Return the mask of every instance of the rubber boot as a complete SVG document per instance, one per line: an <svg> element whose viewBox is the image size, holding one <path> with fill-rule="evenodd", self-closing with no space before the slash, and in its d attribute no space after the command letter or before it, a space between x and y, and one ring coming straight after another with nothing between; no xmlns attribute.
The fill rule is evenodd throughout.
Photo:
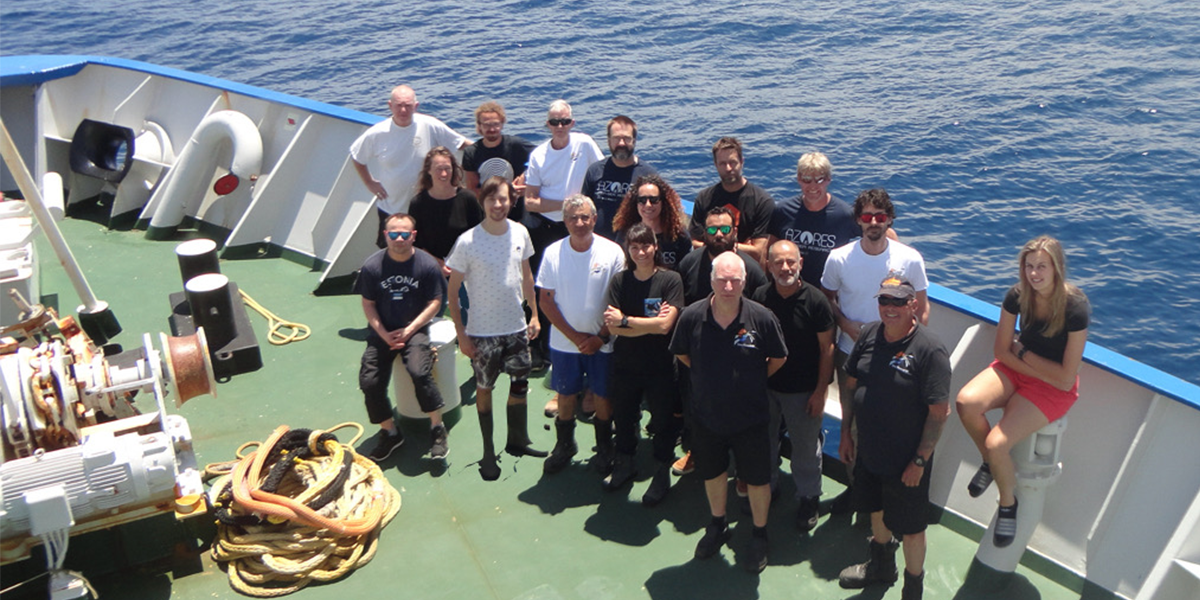
<svg viewBox="0 0 1200 600"><path fill-rule="evenodd" d="M895 557L896 552L900 544L894 538L884 545L870 540L870 561L850 566L843 570L839 576L839 582L842 588L856 589L879 583L890 585L894 584L898 578Z"/></svg>
<svg viewBox="0 0 1200 600"><path fill-rule="evenodd" d="M531 442L528 436L528 428L527 407L525 403L507 405L506 411L507 415L508 436L505 451L514 456L528 456L540 458L545 458L549 453L534 449L530 447Z"/></svg>
<svg viewBox="0 0 1200 600"><path fill-rule="evenodd" d="M494 481L500 477L501 470L497 463L497 459L494 448L493 435L493 412L482 412L478 412L483 447L483 456L479 464L479 471L482 479L486 481Z"/></svg>
<svg viewBox="0 0 1200 600"><path fill-rule="evenodd" d="M602 487L607 491L613 491L620 488L636 477L635 456L621 453L617 453L613 461L613 467L611 472L602 482Z"/></svg>
<svg viewBox="0 0 1200 600"><path fill-rule="evenodd" d="M593 465L600 474L606 476L613 472L614 451L612 421L595 418L593 424L595 435L595 455L592 461Z"/></svg>
<svg viewBox="0 0 1200 600"><path fill-rule="evenodd" d="M544 462L544 473L551 474L560 472L571 462L571 458L579 451L574 438L575 421L556 419L555 424L557 442L550 454Z"/></svg>
<svg viewBox="0 0 1200 600"><path fill-rule="evenodd" d="M648 507L653 507L660 503L665 498L669 491L671 483L670 476L671 464L663 462L658 464L649 486L642 498L642 505Z"/></svg>
<svg viewBox="0 0 1200 600"><path fill-rule="evenodd" d="M922 600L923 596L923 583L924 571L919 575L912 575L906 570L904 573L904 582L902 590L901 600Z"/></svg>

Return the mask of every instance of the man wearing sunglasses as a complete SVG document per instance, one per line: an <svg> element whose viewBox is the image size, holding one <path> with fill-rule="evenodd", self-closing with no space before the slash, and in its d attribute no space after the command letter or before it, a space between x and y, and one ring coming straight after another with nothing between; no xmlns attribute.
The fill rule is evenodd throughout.
<svg viewBox="0 0 1200 600"><path fill-rule="evenodd" d="M711 277L713 260L722 253L733 251L742 259L746 266L747 278L744 288L746 297L768 281L758 261L737 244L738 232L733 213L727 207L717 207L710 210L703 222L701 246L693 249L679 262L679 271L684 283L685 301L689 304L706 297L712 292Z"/></svg>
<svg viewBox="0 0 1200 600"><path fill-rule="evenodd" d="M362 307L368 323L367 347L362 356L359 381L370 421L379 424L382 430L374 448L367 453L376 463L384 460L405 441L393 420L393 410L387 394L395 358L400 355L411 378L418 403L431 420L431 458L442 459L448 454L447 432L442 420L443 399L433 377L435 357L430 343L429 324L440 311L446 283L437 260L423 250L413 248L417 233L415 218L398 212L386 218L384 231L387 247L367 258L356 281L354 291L362 296Z"/></svg>
<svg viewBox="0 0 1200 600"><path fill-rule="evenodd" d="M379 232L375 245L381 248L386 246L383 234L385 219L392 214L407 211L411 198L415 195L417 184L426 155L433 147L442 146L456 150L466 147L470 142L436 118L416 112L419 104L414 90L405 84L393 89L388 101L391 117L372 126L356 139L350 147L350 156L356 171L365 186L375 197L379 219Z"/></svg>
<svg viewBox="0 0 1200 600"><path fill-rule="evenodd" d="M695 247L700 247L705 219L710 209L717 207L726 207L734 216L734 224L738 232L736 240L738 250L747 253L757 262L761 263L765 258L769 234L769 225L776 204L769 193L743 176L743 153L740 141L732 137L723 137L713 145L712 152L715 166L720 178L720 182L701 191L695 199L689 230Z"/></svg>
<svg viewBox="0 0 1200 600"><path fill-rule="evenodd" d="M905 568L902 600L919 600L922 596L930 479L934 449L950 412L949 393L951 370L947 349L918 319L917 293L908 279L894 272L881 281L875 299L879 321L865 326L845 364L848 375L844 386L859 399L843 407L839 455L855 469L854 506L871 514L870 560L843 569L838 580L843 587L855 589L877 584L892 585L898 578L895 555L902 539ZM855 425L858 433L857 447L850 437Z"/></svg>
<svg viewBox="0 0 1200 600"><path fill-rule="evenodd" d="M832 175L832 166L825 154L818 152L812 152L801 155L797 167L797 180L802 192L795 197L777 204L770 223L770 241L772 246L776 240L785 239L797 245L803 258L803 268L800 278L818 288L826 260L833 249L844 245L861 235L861 230L856 223L852 209L849 204L831 195L828 190ZM885 234L892 239L898 239L890 227Z"/></svg>
<svg viewBox="0 0 1200 600"><path fill-rule="evenodd" d="M638 130L635 122L627 116L619 115L608 122L607 137L611 157L588 166L581 192L594 200L597 210L596 234L615 240L612 221L622 200L634 182L640 177L658 173L655 169L641 160L635 153Z"/></svg>

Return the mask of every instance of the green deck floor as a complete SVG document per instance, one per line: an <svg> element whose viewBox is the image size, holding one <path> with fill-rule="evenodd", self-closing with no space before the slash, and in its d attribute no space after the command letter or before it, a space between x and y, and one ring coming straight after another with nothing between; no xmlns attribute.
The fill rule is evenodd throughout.
<svg viewBox="0 0 1200 600"><path fill-rule="evenodd" d="M796 507L788 488L771 509L771 563L761 575L746 574L739 564L751 524L737 502L730 502L735 537L719 557L701 563L691 557L708 517L701 482L689 477L677 479L668 499L652 510L638 504L649 474L648 444L640 448L641 474L629 493L603 493L597 476L580 460L562 474L543 478L540 459L503 457L501 480L484 483L476 471L481 445L470 395L451 416L449 459L429 461L425 421L403 421L409 442L383 466L388 478L403 494L403 509L383 534L375 561L337 583L312 586L292 596L299 599L419 598L424 599L568 600L706 598L900 598L900 586L857 592L838 588L837 575L844 566L866 559L868 528L845 517L825 517L810 535L799 534L792 525ZM189 420L200 463L229 460L242 442L264 439L278 425L321 429L345 420L366 421L356 376L366 328L357 296L313 296L319 274L284 259L222 261L223 272L254 298L284 318L308 324L314 330L310 340L281 347L267 345L265 320L250 314L262 348L264 368L218 385L218 397L197 397L177 411ZM206 552L193 553L187 545L156 541L160 534L177 529L169 520L157 520L109 533L75 539L69 563L90 573L105 599L240 598ZM144 332L168 331L168 294L182 290L171 242L148 242L140 232L118 232L82 219L60 223L98 296L109 302L125 330L115 341L134 347ZM931 600L958 598L1051 599L1108 597L1082 582L1056 583L1024 565L998 589L970 570L979 530L931 526L925 597ZM43 297L68 312L79 302L46 245L40 243ZM537 446L549 450L554 437L540 411L550 394L537 379L531 383L531 434ZM30 569L28 563L5 567L5 586ZM591 428L582 425L576 433L582 448L590 447ZM843 486L827 478L824 498L833 498ZM460 382L470 375L465 358L456 362ZM503 411L497 413L496 435L503 440Z"/></svg>

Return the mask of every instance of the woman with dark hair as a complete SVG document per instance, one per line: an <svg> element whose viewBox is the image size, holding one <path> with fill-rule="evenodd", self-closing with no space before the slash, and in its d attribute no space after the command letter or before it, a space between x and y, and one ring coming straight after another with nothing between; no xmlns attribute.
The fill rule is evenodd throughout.
<svg viewBox="0 0 1200 600"><path fill-rule="evenodd" d="M653 435L653 452L657 467L650 486L642 499L643 505L654 506L664 498L670 488L670 466L674 458L674 446L680 428L679 401L672 355L668 349L670 332L683 306L683 286L679 274L663 267L655 233L646 223L635 223L625 231L626 270L613 277L608 290L608 306L603 318L608 329L616 337L609 380L609 392L614 411L615 447L616 453L612 471L602 482L606 490L616 490L634 478L638 423L643 395L648 399L655 428Z"/></svg>
<svg viewBox="0 0 1200 600"><path fill-rule="evenodd" d="M654 174L639 177L624 198L613 220L613 231L617 232L617 242L622 242L625 232L635 224L642 223L649 227L655 235L663 266L677 271L677 264L693 248L684 223L684 215L679 196L661 176Z"/></svg>
<svg viewBox="0 0 1200 600"><path fill-rule="evenodd" d="M1078 376L1088 332L1090 305L1084 292L1066 281L1065 255L1059 240L1043 235L1026 243L1018 257L1019 279L1004 298L994 346L995 360L962 388L956 400L961 421L982 455L983 464L967 486L971 497L981 496L994 479L999 490L999 511L994 536L995 547L1007 547L1015 539L1017 507L1015 466L1009 453L1015 445L1048 424L1063 417L1078 398ZM1003 409L1003 416L995 426L990 425L985 413L993 409Z"/></svg>
<svg viewBox="0 0 1200 600"><path fill-rule="evenodd" d="M481 207L474 194L463 187L464 173L451 151L443 146L436 146L426 154L419 180L417 195L413 198L409 212L416 220L422 232L415 243L416 247L426 250L438 260L445 275L449 274L443 262L449 254L460 234L483 221L484 216Z"/></svg>

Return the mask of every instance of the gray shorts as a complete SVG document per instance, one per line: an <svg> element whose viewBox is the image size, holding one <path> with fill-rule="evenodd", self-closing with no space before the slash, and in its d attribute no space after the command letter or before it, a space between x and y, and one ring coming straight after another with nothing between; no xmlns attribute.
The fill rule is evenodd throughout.
<svg viewBox="0 0 1200 600"><path fill-rule="evenodd" d="M525 330L510 334L481 337L469 336L476 349L475 357L471 361L475 376L477 388L492 390L502 370L514 381L524 381L529 377L531 362L527 335Z"/></svg>

